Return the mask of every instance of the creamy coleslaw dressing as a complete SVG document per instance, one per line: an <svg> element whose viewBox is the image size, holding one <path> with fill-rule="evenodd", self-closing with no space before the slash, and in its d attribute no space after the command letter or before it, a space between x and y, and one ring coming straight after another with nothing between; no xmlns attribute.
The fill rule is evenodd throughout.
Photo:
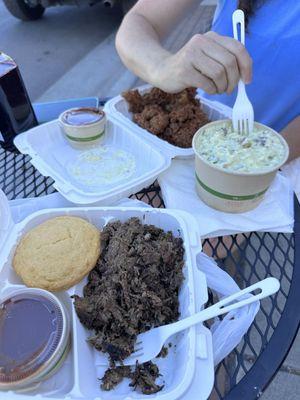
<svg viewBox="0 0 300 400"><path fill-rule="evenodd" d="M260 172L271 168L281 164L286 155L286 150L280 139L275 133L268 129L263 127L255 126L253 132L246 134L242 134L234 131L230 121L225 121L217 126L207 126L200 135L196 138L195 147L198 153L203 159L211 164L232 172Z"/></svg>
<svg viewBox="0 0 300 400"><path fill-rule="evenodd" d="M104 146L82 152L75 161L72 161L67 167L69 174L79 182L89 186L108 185L115 184L132 176L135 171L136 167L135 157L131 154L121 149L111 146Z"/></svg>

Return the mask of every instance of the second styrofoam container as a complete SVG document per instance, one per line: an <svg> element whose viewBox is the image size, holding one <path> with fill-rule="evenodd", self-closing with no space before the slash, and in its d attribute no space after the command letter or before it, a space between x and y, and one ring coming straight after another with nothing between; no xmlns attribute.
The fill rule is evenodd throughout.
<svg viewBox="0 0 300 400"><path fill-rule="evenodd" d="M201 136L207 127L216 126L223 124L229 120L223 120L210 123L199 129L193 139L193 148L195 152L195 169L196 189L199 196L205 203L217 210L234 213L240 213L252 210L263 200L265 194L275 177L278 169L286 162L289 152L288 146L285 140L274 130L262 124L255 122L256 128L266 129L270 131L279 138L285 150L285 156L277 166L268 169L261 172L240 172L228 171L218 166L211 164L202 157L197 150L197 141Z"/></svg>
<svg viewBox="0 0 300 400"><path fill-rule="evenodd" d="M70 296L75 293L81 295L85 282L83 281L67 291L54 293L66 306L72 322L72 343L70 352L66 361L55 375L27 393L21 393L0 391L0 399L23 400L36 396L41 399L67 398L71 400L81 398L88 400L142 400L151 399L168 400L185 399L184 394L193 383L199 386L197 399L202 400L207 399L213 386L214 374L211 335L209 330L200 324L170 338L173 345L166 358L157 360L163 377L164 387L160 392L149 396L134 391L128 385L128 381L124 381L114 390L107 392L101 390L98 378L102 376L107 366L99 363L98 352L85 341L92 334L79 321L71 301ZM201 250L200 239L197 224L190 215L179 211L162 209L117 207L113 208L87 207L42 210L34 213L18 224L14 225L11 219L6 232L6 236L1 238L5 241L0 254L0 291L2 296L24 287L20 279L15 273L12 266L12 260L17 245L21 237L31 229L50 218L66 215L78 216L85 219L101 229L110 221L118 220L125 221L132 217L138 217L142 223L153 224L182 238L185 251L184 281L180 291L179 299L181 318L191 315L202 308L207 299L207 287L204 274L196 268L196 254ZM199 381L194 382L195 369L197 365L201 370ZM8 208L6 204L1 204L4 197L0 200L0 211Z"/></svg>
<svg viewBox="0 0 300 400"><path fill-rule="evenodd" d="M121 126L128 126L133 133L159 148L167 155L171 158L177 157L178 158L187 158L195 156L192 148L182 148L171 144L166 141L159 138L146 130L142 128L132 121L132 115L129 111L127 101L120 95L108 101L105 105L104 110L114 123ZM211 101L206 99L200 95L197 96L200 101L202 109L207 115L210 120L214 121L231 117L232 109L216 101ZM147 93L151 90L151 86L146 85L137 88L141 94Z"/></svg>
<svg viewBox="0 0 300 400"><path fill-rule="evenodd" d="M136 166L133 174L129 177L115 183L96 185L86 185L71 174L68 167L76 163L82 152L71 147L61 132L59 124L56 120L26 131L15 138L14 142L19 151L24 154L28 154L31 158L31 162L43 176L50 176L54 181L53 186L68 200L76 204L87 204L110 205L122 198L127 197L152 184L160 173L164 171L170 166L171 160L158 149L143 140L132 133L130 129L116 125L112 121L108 120L106 126L106 133L104 145L111 146L127 152L129 154L134 157Z"/></svg>

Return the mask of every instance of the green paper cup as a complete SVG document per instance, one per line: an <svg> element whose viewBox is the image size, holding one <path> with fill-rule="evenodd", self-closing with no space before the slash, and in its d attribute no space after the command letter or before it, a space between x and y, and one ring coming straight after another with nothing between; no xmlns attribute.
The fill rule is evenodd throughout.
<svg viewBox="0 0 300 400"><path fill-rule="evenodd" d="M193 137L193 149L195 153L195 171L196 189L199 196L205 203L215 209L231 213L242 213L256 208L263 199L265 194L275 177L277 170L288 160L289 150L286 141L274 130L264 125L255 122L254 126L261 129L267 130L278 136L284 149L284 156L277 165L272 167L261 172L237 172L229 171L221 167L210 163L201 156L199 152L199 139L205 129L214 127L218 128L226 123L231 123L231 120L222 120L212 122L200 128Z"/></svg>

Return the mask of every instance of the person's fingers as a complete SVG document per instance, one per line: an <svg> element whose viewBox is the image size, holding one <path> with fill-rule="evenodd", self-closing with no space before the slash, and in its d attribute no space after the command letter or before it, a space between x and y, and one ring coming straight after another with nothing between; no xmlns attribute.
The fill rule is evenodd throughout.
<svg viewBox="0 0 300 400"><path fill-rule="evenodd" d="M237 84L240 78L239 68L235 56L225 48L207 36L199 35L197 45L205 55L222 65L223 65L224 69L224 73L226 74L227 78L228 85L224 91L231 92Z"/></svg>
<svg viewBox="0 0 300 400"><path fill-rule="evenodd" d="M193 66L203 75L213 81L217 89L218 93L224 93L226 90L227 92L228 84L226 71L223 65L207 56L201 50L194 52L194 58L192 61Z"/></svg>
<svg viewBox="0 0 300 400"><path fill-rule="evenodd" d="M199 72L198 70L192 68L188 71L187 75L187 79L186 84L187 88L189 86L203 89L206 93L211 94L215 94L218 92L215 83L210 79Z"/></svg>
<svg viewBox="0 0 300 400"><path fill-rule="evenodd" d="M240 74L242 79L246 84L251 82L252 78L252 60L249 54L243 45L238 41L232 38L220 35L214 32L207 32L205 35L217 43L225 48L231 53L235 56L239 68Z"/></svg>

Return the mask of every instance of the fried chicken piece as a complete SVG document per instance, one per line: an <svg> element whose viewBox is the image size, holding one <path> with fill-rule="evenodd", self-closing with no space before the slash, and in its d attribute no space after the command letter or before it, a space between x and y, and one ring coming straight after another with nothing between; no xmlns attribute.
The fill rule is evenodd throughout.
<svg viewBox="0 0 300 400"><path fill-rule="evenodd" d="M157 105L146 105L141 113L141 114L145 120L149 121L150 120L155 116L164 112L161 106Z"/></svg>
<svg viewBox="0 0 300 400"><path fill-rule="evenodd" d="M144 105L158 105L163 107L168 104L172 101L172 97L173 95L169 93L167 93L158 88L152 88L150 92L146 93L142 96Z"/></svg>
<svg viewBox="0 0 300 400"><path fill-rule="evenodd" d="M156 105L149 105L144 108L143 112L134 115L133 119L138 125L156 135L161 135L169 124L169 118L167 114L163 110L160 106Z"/></svg>
<svg viewBox="0 0 300 400"><path fill-rule="evenodd" d="M143 128L147 130L162 139L167 141L172 144L184 148L192 147L192 140L193 136L200 127L209 122L207 115L201 109L199 102L196 98L196 88L188 88L178 93L174 94L166 93L157 88L153 88L147 94L137 96L136 91L132 91L132 96L126 95L125 99L130 103L130 110L137 109L140 111L133 112L133 121Z"/></svg>
<svg viewBox="0 0 300 400"><path fill-rule="evenodd" d="M199 128L208 122L208 119L205 113L197 106L192 105L187 105L180 108L176 108L169 114L170 120L169 129L165 133L165 138L171 143L181 147L186 148L191 147L192 140L195 133Z"/></svg>
<svg viewBox="0 0 300 400"><path fill-rule="evenodd" d="M194 88L188 88L176 94L174 94L173 93L171 102L172 108L180 106L193 105L195 105L199 107L199 102L195 99L196 93L196 89Z"/></svg>
<svg viewBox="0 0 300 400"><path fill-rule="evenodd" d="M130 91L123 92L122 95L125 99L127 102L129 106L129 112L135 113L139 113L143 111L144 105L143 97L141 95L138 90L128 90Z"/></svg>

